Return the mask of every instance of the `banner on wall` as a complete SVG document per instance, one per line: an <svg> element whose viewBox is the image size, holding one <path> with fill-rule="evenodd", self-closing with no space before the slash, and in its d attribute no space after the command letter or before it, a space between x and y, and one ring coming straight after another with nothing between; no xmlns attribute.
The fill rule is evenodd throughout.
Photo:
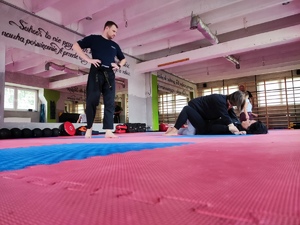
<svg viewBox="0 0 300 225"><path fill-rule="evenodd" d="M74 42L82 38L82 36L74 33L29 14L0 2L0 22L1 26L0 31L0 40L4 42L7 46L11 46L39 54L51 57L55 59L62 60L80 66L86 66L87 62L83 60L71 49ZM85 53L89 54L88 49Z"/></svg>
<svg viewBox="0 0 300 225"><path fill-rule="evenodd" d="M168 84L159 82L158 85L158 90L164 92L172 94L175 94L183 96L188 97L190 96L190 92L184 89L176 88L178 87L171 86Z"/></svg>
<svg viewBox="0 0 300 225"><path fill-rule="evenodd" d="M194 92L196 89L196 85L172 75L162 72L158 72L157 74L158 86L158 90L161 91L169 93L176 94L188 97L190 96L190 92Z"/></svg>
<svg viewBox="0 0 300 225"><path fill-rule="evenodd" d="M89 69L90 65L84 60L82 60L72 48L73 43L83 38L83 36L67 30L54 24L48 22L37 17L0 2L0 39L6 46L10 46L46 56L79 66L88 67ZM129 61L123 66L121 70L117 71L116 75L121 77L128 78L131 73L130 62ZM89 49L85 49L85 54L91 55Z"/></svg>

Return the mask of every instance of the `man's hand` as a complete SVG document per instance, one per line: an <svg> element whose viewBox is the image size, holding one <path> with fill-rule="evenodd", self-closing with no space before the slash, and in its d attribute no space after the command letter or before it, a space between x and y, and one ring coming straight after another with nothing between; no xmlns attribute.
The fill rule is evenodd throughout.
<svg viewBox="0 0 300 225"><path fill-rule="evenodd" d="M101 61L98 59L93 59L89 58L91 59L87 60L89 64L90 63L92 64L96 67L99 67L101 65Z"/></svg>
<svg viewBox="0 0 300 225"><path fill-rule="evenodd" d="M111 63L111 65L113 69L113 71L115 71L119 69L120 69L120 68L119 64L115 63Z"/></svg>

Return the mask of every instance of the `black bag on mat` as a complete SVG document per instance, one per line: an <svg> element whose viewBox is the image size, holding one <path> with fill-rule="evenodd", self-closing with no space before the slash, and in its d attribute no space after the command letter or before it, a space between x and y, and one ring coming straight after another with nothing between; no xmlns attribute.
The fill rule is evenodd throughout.
<svg viewBox="0 0 300 225"><path fill-rule="evenodd" d="M142 132L146 132L146 124L144 123L127 123L125 124L127 127L127 133Z"/></svg>
<svg viewBox="0 0 300 225"><path fill-rule="evenodd" d="M133 133L137 132L137 127L135 123L125 123L126 127L127 125L127 131L126 129L127 133Z"/></svg>
<svg viewBox="0 0 300 225"><path fill-rule="evenodd" d="M137 126L138 127L137 130L139 132L146 132L146 124L144 123L138 123Z"/></svg>

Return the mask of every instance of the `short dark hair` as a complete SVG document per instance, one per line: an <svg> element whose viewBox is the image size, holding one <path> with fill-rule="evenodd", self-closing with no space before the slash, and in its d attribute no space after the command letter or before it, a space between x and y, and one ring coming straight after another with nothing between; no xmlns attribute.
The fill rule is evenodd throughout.
<svg viewBox="0 0 300 225"><path fill-rule="evenodd" d="M115 25L117 29L118 27L118 26L115 22L111 21L107 21L104 26L104 30L106 27L110 27L114 25L114 27Z"/></svg>
<svg viewBox="0 0 300 225"><path fill-rule="evenodd" d="M266 134L268 133L268 129L266 125L260 121L258 121L254 123L249 126L247 130L246 129L247 134Z"/></svg>

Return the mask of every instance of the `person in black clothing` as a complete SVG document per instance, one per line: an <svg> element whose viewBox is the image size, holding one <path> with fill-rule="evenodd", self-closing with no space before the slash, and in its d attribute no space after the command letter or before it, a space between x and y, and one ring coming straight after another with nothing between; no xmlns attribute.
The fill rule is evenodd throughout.
<svg viewBox="0 0 300 225"><path fill-rule="evenodd" d="M240 121L236 115L233 108L228 109L228 113L231 119L233 124L238 128L239 132L233 132L233 134L237 135L242 134L240 135L247 134L267 134L268 132L267 126L260 121L250 120L248 120ZM207 134L211 135L216 134L232 134L232 132L230 132L229 127L226 125L224 120L220 117L219 119L213 120L205 121L205 127L204 132L201 133L203 134ZM185 135L193 135L197 134L196 130L190 122L188 120L188 127L182 128L180 128L178 134Z"/></svg>
<svg viewBox="0 0 300 225"><path fill-rule="evenodd" d="M115 106L114 119L114 123L120 123L120 115L123 110L121 106L119 106L117 102L115 102Z"/></svg>
<svg viewBox="0 0 300 225"><path fill-rule="evenodd" d="M104 26L104 29L102 35L91 35L84 38L73 44L73 48L81 58L91 64L89 75L88 74L86 101L87 129L85 136L87 138L91 138L92 134L92 127L96 113L96 107L98 106L100 98L100 94L103 94L104 108L103 129L106 130L105 137L110 138L118 137L112 133L113 127L114 104L115 96L115 71L123 66L127 62L118 44L111 40L116 36L118 25L112 21L107 21ZM91 48L92 58L85 54L83 49ZM116 58L120 61L117 64L114 58Z"/></svg>
<svg viewBox="0 0 300 225"><path fill-rule="evenodd" d="M240 121L236 115L233 109L234 108L228 109L228 113L234 125L238 128L239 132L234 132L233 134L267 134L268 130L265 124L264 124L260 121L252 120L248 120ZM211 121L207 121L206 131L207 133L205 134L232 134L222 119L221 118L216 120Z"/></svg>
<svg viewBox="0 0 300 225"><path fill-rule="evenodd" d="M236 106L238 111L241 111L244 107L246 95L242 91L237 91L229 95L213 94L196 98L188 102L188 107L186 105L180 113L174 126L169 128L168 129L165 134L169 136L178 134L178 130L184 125L187 120L196 128L196 134L203 134L207 133L206 121L216 120L220 118L222 119L223 123L227 126L231 133L236 133L240 132L237 127L233 124L232 120L228 112L228 110L234 106Z"/></svg>

